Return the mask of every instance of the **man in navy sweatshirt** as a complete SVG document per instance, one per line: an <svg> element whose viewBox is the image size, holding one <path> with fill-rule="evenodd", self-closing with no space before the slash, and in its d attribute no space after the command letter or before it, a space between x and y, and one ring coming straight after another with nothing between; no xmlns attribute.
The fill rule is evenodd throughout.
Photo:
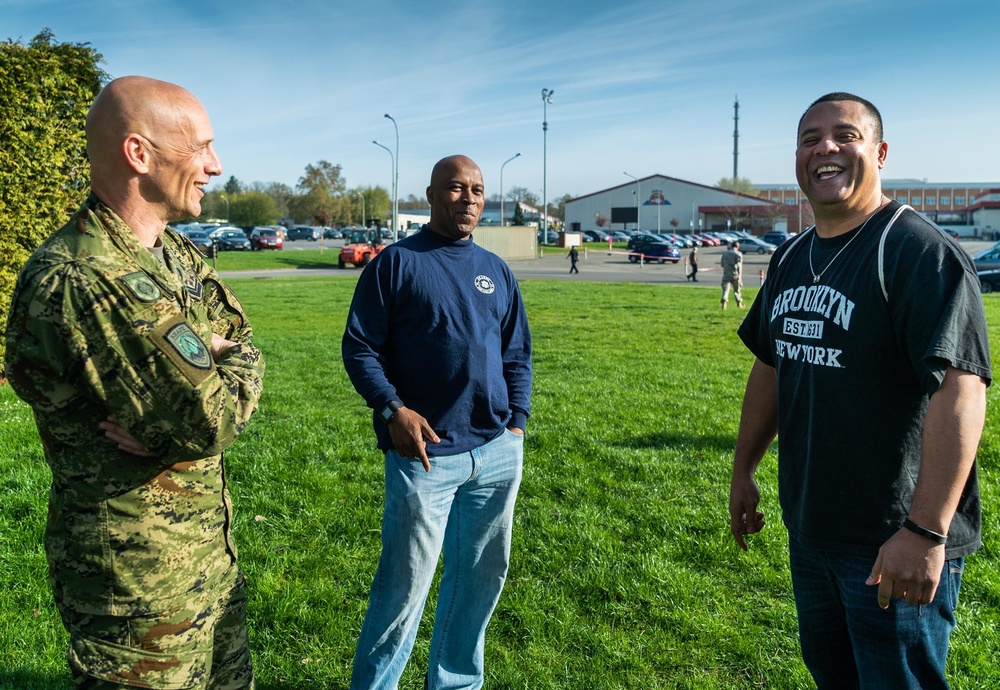
<svg viewBox="0 0 1000 690"><path fill-rule="evenodd" d="M532 371L530 334L518 286L509 268L499 257L474 244L472 235L484 207L484 187L481 169L466 156L450 156L435 164L426 194L431 207L431 220L420 232L386 248L363 272L355 291L342 344L343 359L352 383L371 409L378 446L385 453L385 503L382 526L382 551L354 661L351 689L395 689L411 651L426 598L443 549L444 563L426 677L427 688L482 688L485 629L501 593L509 562L513 510L522 472L524 429L529 415Z"/></svg>

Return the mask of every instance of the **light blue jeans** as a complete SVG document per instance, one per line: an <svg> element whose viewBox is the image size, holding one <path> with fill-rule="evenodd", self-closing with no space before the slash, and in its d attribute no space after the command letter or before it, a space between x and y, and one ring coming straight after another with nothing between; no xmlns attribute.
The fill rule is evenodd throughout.
<svg viewBox="0 0 1000 690"><path fill-rule="evenodd" d="M864 584L875 561L875 555L863 556L842 555L804 546L793 538L789 544L793 588L799 621L799 634L804 660L820 690L927 690L948 688L944 673L950 635L956 623L954 612L957 605L964 559L945 560L939 585L933 601L926 605L911 605L902 600L891 601L887 611L878 607L877 587Z"/></svg>
<svg viewBox="0 0 1000 690"><path fill-rule="evenodd" d="M382 550L355 656L351 684L352 690L394 690L411 652L428 592L442 551L444 564L429 656L427 683L428 690L477 689L483 685L484 632L504 586L509 561L513 511L522 473L523 436L504 430L499 436L478 448L458 455L430 457L431 471L426 473L419 461L402 458L393 449L385 453L385 504L382 527Z"/></svg>

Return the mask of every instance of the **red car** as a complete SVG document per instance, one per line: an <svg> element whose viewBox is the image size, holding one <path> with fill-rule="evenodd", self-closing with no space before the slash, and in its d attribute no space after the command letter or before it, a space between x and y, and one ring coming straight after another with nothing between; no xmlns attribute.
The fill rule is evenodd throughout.
<svg viewBox="0 0 1000 690"><path fill-rule="evenodd" d="M250 240L252 250L269 249L283 249L284 240L277 229L266 227L259 227L254 229L251 235Z"/></svg>

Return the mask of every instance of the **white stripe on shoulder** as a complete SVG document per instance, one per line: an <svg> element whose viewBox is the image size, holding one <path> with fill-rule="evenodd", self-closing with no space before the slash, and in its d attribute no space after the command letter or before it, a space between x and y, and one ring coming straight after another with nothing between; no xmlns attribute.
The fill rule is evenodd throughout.
<svg viewBox="0 0 1000 690"><path fill-rule="evenodd" d="M884 249L888 233L898 218L904 211L908 209L912 211L912 207L908 205L902 205L894 214L883 231L879 244L878 251L878 273L879 281L883 296L885 301L888 302L888 294L885 282L884 265Z"/></svg>

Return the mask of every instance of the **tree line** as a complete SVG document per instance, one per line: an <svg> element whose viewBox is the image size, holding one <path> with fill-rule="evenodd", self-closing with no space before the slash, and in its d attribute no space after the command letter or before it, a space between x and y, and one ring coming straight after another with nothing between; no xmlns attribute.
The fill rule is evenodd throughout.
<svg viewBox="0 0 1000 690"><path fill-rule="evenodd" d="M321 159L315 164L307 165L295 188L280 182L254 182L246 185L234 176L229 177L222 189L207 192L202 204L202 213L199 218L187 220L224 219L231 224L239 226L271 225L289 219L292 223L324 226L371 225L374 219L384 224L389 215L391 204L389 193L381 186L348 188L340 166Z"/></svg>
<svg viewBox="0 0 1000 690"><path fill-rule="evenodd" d="M202 204L202 214L196 219L187 219L187 222L226 219L231 225L244 226L270 225L287 220L295 224L351 226L379 222L384 226L391 213L391 198L388 191L381 186L348 188L341 165L322 160L314 164L307 165L295 188L281 182L259 182L245 183L231 175L221 189L207 192ZM523 203L541 209L542 202L526 188L514 186L504 194L513 214ZM426 198L410 194L398 202L400 211L429 209ZM573 197L567 194L549 202L550 214L565 219L565 202ZM492 194L488 201L500 202L500 194Z"/></svg>

